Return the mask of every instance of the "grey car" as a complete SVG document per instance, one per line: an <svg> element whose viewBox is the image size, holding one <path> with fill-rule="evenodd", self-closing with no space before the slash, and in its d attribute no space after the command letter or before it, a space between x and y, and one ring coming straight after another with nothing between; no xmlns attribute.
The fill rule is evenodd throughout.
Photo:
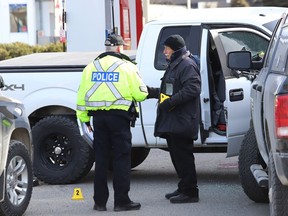
<svg viewBox="0 0 288 216"><path fill-rule="evenodd" d="M32 142L31 131L28 119L25 113L23 104L13 99L0 95L0 122L1 120L0 129L0 215L9 216L16 216L23 215L27 208L31 199L33 184L32 155ZM2 77L0 77L0 88L4 88L4 83Z"/></svg>
<svg viewBox="0 0 288 216"><path fill-rule="evenodd" d="M288 18L288 14L284 13L278 23L271 38L268 49L263 59L257 62L251 60L251 53L247 51L228 53L228 67L237 70L245 70L251 73L255 70L261 69L252 84L250 99L251 105L251 125L243 141L239 155L239 173L243 189L249 198L257 202L270 202L270 216L282 216L287 215L288 209Z"/></svg>

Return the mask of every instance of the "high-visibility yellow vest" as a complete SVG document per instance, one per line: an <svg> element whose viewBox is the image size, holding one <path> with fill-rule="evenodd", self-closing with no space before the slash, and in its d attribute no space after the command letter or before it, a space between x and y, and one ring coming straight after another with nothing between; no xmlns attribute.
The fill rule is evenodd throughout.
<svg viewBox="0 0 288 216"><path fill-rule="evenodd" d="M139 102L145 100L148 94L146 85L143 82L139 74L137 66L131 62L112 56L108 55L100 59L96 59L85 67L82 73L82 77L78 91L76 113L81 122L87 122L91 119L88 115L88 111L119 109L127 112L133 101Z"/></svg>

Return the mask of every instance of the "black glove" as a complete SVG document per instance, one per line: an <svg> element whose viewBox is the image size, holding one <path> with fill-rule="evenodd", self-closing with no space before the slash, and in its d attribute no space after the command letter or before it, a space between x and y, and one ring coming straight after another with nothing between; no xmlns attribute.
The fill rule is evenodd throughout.
<svg viewBox="0 0 288 216"><path fill-rule="evenodd" d="M159 93L159 88L155 88L147 86L146 85L148 92L147 99L152 98L158 99Z"/></svg>
<svg viewBox="0 0 288 216"><path fill-rule="evenodd" d="M165 100L161 103L159 103L159 109L161 109L163 111L167 111L168 112L173 109L173 106L171 104L170 99L167 99Z"/></svg>

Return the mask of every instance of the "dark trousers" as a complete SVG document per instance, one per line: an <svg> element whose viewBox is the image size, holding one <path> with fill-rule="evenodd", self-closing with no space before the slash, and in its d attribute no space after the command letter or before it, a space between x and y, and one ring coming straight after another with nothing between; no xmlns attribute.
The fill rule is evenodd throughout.
<svg viewBox="0 0 288 216"><path fill-rule="evenodd" d="M196 171L195 164L195 160L193 152L193 146L194 142L192 138L184 138L180 136L174 135L169 135L167 138L167 142L171 159L178 176L180 180L178 184L178 191L179 191L184 194L190 196L198 196L197 176Z"/></svg>
<svg viewBox="0 0 288 216"><path fill-rule="evenodd" d="M114 204L118 205L130 203L130 199L128 195L130 188L131 155L131 141L130 120L127 112L118 110L116 111L96 111L93 115L94 138L95 162L94 191L94 200L96 205L106 205L109 196L109 192L107 184L107 177L109 165L112 155L113 157L113 178L114 200Z"/></svg>

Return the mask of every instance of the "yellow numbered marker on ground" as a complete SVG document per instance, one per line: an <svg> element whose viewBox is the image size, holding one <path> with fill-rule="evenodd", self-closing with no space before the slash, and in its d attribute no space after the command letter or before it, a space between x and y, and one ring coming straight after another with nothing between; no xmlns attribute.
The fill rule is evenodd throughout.
<svg viewBox="0 0 288 216"><path fill-rule="evenodd" d="M74 188L74 192L73 195L72 200L84 200L84 197L83 196L80 188Z"/></svg>

